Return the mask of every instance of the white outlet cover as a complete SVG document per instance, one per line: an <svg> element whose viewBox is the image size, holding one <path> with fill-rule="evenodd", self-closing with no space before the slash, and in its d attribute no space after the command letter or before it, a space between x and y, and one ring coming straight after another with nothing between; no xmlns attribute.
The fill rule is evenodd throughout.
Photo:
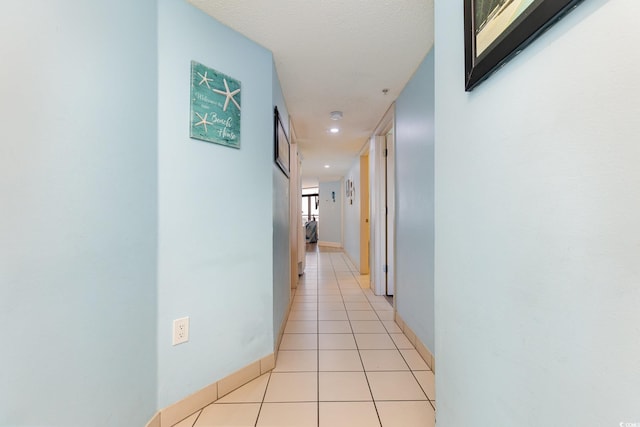
<svg viewBox="0 0 640 427"><path fill-rule="evenodd" d="M173 332L172 345L177 345L189 341L189 317L182 317L184 318L175 319L173 322Z"/></svg>

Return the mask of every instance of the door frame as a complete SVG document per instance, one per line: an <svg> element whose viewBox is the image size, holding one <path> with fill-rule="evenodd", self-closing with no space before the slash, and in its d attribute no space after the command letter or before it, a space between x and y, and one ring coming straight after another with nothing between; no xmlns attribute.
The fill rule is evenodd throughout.
<svg viewBox="0 0 640 427"><path fill-rule="evenodd" d="M392 293L394 288L395 268L395 229L394 225L395 217L395 186L393 160L393 143L387 147L387 134L395 131L395 102L389 108L376 128L370 141L369 154L370 198L370 237L371 241L370 264L370 278L374 295L387 295L387 284L390 283ZM387 155L391 149L391 156ZM390 167L386 169L389 162Z"/></svg>
<svg viewBox="0 0 640 427"><path fill-rule="evenodd" d="M369 275L370 263L370 208L369 195L370 189L369 166L369 153L367 149L361 150L359 159L360 163L360 250L360 275Z"/></svg>

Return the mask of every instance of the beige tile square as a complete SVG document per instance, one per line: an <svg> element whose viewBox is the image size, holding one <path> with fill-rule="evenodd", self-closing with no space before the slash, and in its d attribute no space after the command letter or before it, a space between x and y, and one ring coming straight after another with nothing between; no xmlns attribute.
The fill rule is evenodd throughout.
<svg viewBox="0 0 640 427"><path fill-rule="evenodd" d="M328 278L324 277L326 278L318 278L318 289L324 288L327 289L339 289L337 281L333 278Z"/></svg>
<svg viewBox="0 0 640 427"><path fill-rule="evenodd" d="M321 320L348 320L347 313L345 310L320 310L318 313L318 319Z"/></svg>
<svg viewBox="0 0 640 427"><path fill-rule="evenodd" d="M182 421L174 425L173 427L193 427L195 422L199 415L200 415L201 411L198 411Z"/></svg>
<svg viewBox="0 0 640 427"><path fill-rule="evenodd" d="M333 266L329 265L324 266L319 266L317 274L317 278L319 283L336 283L336 278L335 274L333 270Z"/></svg>
<svg viewBox="0 0 640 427"><path fill-rule="evenodd" d="M293 303L291 306L291 310L296 311L317 311L318 307L318 303Z"/></svg>
<svg viewBox="0 0 640 427"><path fill-rule="evenodd" d="M288 321L297 321L306 320L308 321L313 320L313 321L317 320L317 311L298 311L292 310L289 314Z"/></svg>
<svg viewBox="0 0 640 427"><path fill-rule="evenodd" d="M317 401L317 372L296 372L294 373L272 373L267 389L264 402L313 402Z"/></svg>
<svg viewBox="0 0 640 427"><path fill-rule="evenodd" d="M392 320L383 320L382 323L389 334L390 333L402 333L402 329Z"/></svg>
<svg viewBox="0 0 640 427"><path fill-rule="evenodd" d="M321 310L325 311L334 310L345 310L345 305L341 302L321 302L319 303L318 304L318 309Z"/></svg>
<svg viewBox="0 0 640 427"><path fill-rule="evenodd" d="M302 294L296 293L296 294L293 299L293 303L298 303L302 302L303 303L311 303L319 301L317 295L313 294Z"/></svg>
<svg viewBox="0 0 640 427"><path fill-rule="evenodd" d="M364 371L358 350L321 350L318 352L319 362L319 371Z"/></svg>
<svg viewBox="0 0 640 427"><path fill-rule="evenodd" d="M360 287L358 282L356 278L351 274L350 276L344 275L345 276L339 275L338 274L337 279L341 287L350 288L354 288L360 290Z"/></svg>
<svg viewBox="0 0 640 427"><path fill-rule="evenodd" d="M364 372L319 372L319 401L372 401L372 396Z"/></svg>
<svg viewBox="0 0 640 427"><path fill-rule="evenodd" d="M435 427L435 412L429 402L375 402L382 422L382 427Z"/></svg>
<svg viewBox="0 0 640 427"><path fill-rule="evenodd" d="M346 309L350 311L353 310L370 310L373 308L372 307L369 303L365 302L347 302L346 304L345 302Z"/></svg>
<svg viewBox="0 0 640 427"><path fill-rule="evenodd" d="M427 371L431 369L429 367L417 351L413 349L401 349L400 351L411 370L418 371Z"/></svg>
<svg viewBox="0 0 640 427"><path fill-rule="evenodd" d="M318 424L318 414L317 403L264 403L260 412L260 415L256 425L258 427L316 427Z"/></svg>
<svg viewBox="0 0 640 427"><path fill-rule="evenodd" d="M281 350L278 354L273 372L313 372L317 371L317 350Z"/></svg>
<svg viewBox="0 0 640 427"><path fill-rule="evenodd" d="M390 334L390 336L396 345L399 349L414 349L414 346L404 334Z"/></svg>
<svg viewBox="0 0 640 427"><path fill-rule="evenodd" d="M349 320L372 321L377 321L378 317L374 310L348 310L347 312Z"/></svg>
<svg viewBox="0 0 640 427"><path fill-rule="evenodd" d="M314 333L315 334L284 334L280 346L279 350L312 350L317 349L318 343L318 335Z"/></svg>
<svg viewBox="0 0 640 427"><path fill-rule="evenodd" d="M359 292L361 293L351 295L347 295L343 296L344 302L362 302L367 303L369 302L362 292ZM353 286L358 287L357 283Z"/></svg>
<svg viewBox="0 0 640 427"><path fill-rule="evenodd" d="M319 349L323 349L330 350L328 349L340 350L357 349L353 334L319 334Z"/></svg>
<svg viewBox="0 0 640 427"><path fill-rule="evenodd" d="M387 333L387 332L382 323L377 320L373 321L369 321L351 320L351 326L354 333Z"/></svg>
<svg viewBox="0 0 640 427"><path fill-rule="evenodd" d="M428 402L375 402L382 422L382 427L435 427L435 412Z"/></svg>
<svg viewBox="0 0 640 427"><path fill-rule="evenodd" d="M377 311L393 311L393 306L387 302L371 302L371 306Z"/></svg>
<svg viewBox="0 0 640 427"><path fill-rule="evenodd" d="M317 321L301 321L289 320L285 328L284 333L317 333Z"/></svg>
<svg viewBox="0 0 640 427"><path fill-rule="evenodd" d="M389 334L364 334L356 333L354 335L357 343L358 349L362 350L371 349L391 349L395 350L396 348L395 344L390 337Z"/></svg>
<svg viewBox="0 0 640 427"><path fill-rule="evenodd" d="M338 295L321 295L317 297L319 302L339 302L339 303L343 302L342 296Z"/></svg>
<svg viewBox="0 0 640 427"><path fill-rule="evenodd" d="M396 371L409 370L408 366L405 362L398 350L360 350L361 357L366 371Z"/></svg>
<svg viewBox="0 0 640 427"><path fill-rule="evenodd" d="M356 295L346 295L342 298L344 298L344 302L355 303L359 303L357 302L363 303L367 303L368 301L364 295L365 294L358 294Z"/></svg>
<svg viewBox="0 0 640 427"><path fill-rule="evenodd" d="M342 289L342 293L343 297L350 295L363 295L363 294L362 290L356 287L351 288L347 287L346 287Z"/></svg>
<svg viewBox="0 0 640 427"><path fill-rule="evenodd" d="M392 311L384 311L380 310L376 312L376 313L379 319L384 321L393 320L394 320L394 312Z"/></svg>
<svg viewBox="0 0 640 427"><path fill-rule="evenodd" d="M375 401L386 400L427 400L426 396L419 384L410 371L398 371L396 372L366 372L366 373Z"/></svg>
<svg viewBox="0 0 640 427"><path fill-rule="evenodd" d="M319 402L319 427L380 427L377 413L373 402Z"/></svg>
<svg viewBox="0 0 640 427"><path fill-rule="evenodd" d="M255 425L260 407L260 403L230 404L221 404L215 403L204 408L194 427L251 427Z"/></svg>
<svg viewBox="0 0 640 427"><path fill-rule="evenodd" d="M375 298L376 296L373 292L373 290L371 289L365 289L364 291L363 289L363 294L368 298Z"/></svg>
<svg viewBox="0 0 640 427"><path fill-rule="evenodd" d="M317 292L318 296L323 295L340 295L341 293L338 287L337 286L333 287L322 287L318 286Z"/></svg>
<svg viewBox="0 0 640 427"><path fill-rule="evenodd" d="M230 393L218 400L216 403L261 403L264 397L268 381L269 381L270 373L268 373L261 376Z"/></svg>
<svg viewBox="0 0 640 427"><path fill-rule="evenodd" d="M435 387L435 377L433 371L419 371L417 372L413 372L418 381L420 385L426 394L429 400L436 400Z"/></svg>
<svg viewBox="0 0 640 427"><path fill-rule="evenodd" d="M352 331L350 326L349 321L318 321L318 332L322 334L325 333L351 333Z"/></svg>

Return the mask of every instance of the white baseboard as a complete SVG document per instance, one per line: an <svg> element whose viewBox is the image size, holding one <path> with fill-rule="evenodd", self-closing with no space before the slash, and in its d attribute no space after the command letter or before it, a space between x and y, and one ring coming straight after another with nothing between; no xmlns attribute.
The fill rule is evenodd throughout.
<svg viewBox="0 0 640 427"><path fill-rule="evenodd" d="M275 353L271 354L255 362L216 382L209 385L187 397L161 410L151 419L147 425L149 427L171 427L231 392L271 370L275 367Z"/></svg>
<svg viewBox="0 0 640 427"><path fill-rule="evenodd" d="M396 310L395 315L395 319L396 323L403 331L405 335L414 346L422 358L429 367L435 374L435 357L431 352L426 346L416 335L413 331L404 321L401 317Z"/></svg>
<svg viewBox="0 0 640 427"><path fill-rule="evenodd" d="M320 246L331 247L338 248L342 248L342 244L341 243L333 242L318 241L317 244Z"/></svg>

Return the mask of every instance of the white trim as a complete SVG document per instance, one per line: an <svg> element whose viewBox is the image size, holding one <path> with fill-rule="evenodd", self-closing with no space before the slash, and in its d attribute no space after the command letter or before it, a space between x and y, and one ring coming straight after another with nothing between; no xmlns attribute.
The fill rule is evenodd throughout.
<svg viewBox="0 0 640 427"><path fill-rule="evenodd" d="M384 271L385 257L385 229L386 203L384 197L384 154L385 136L381 135L375 135L371 144L370 161L370 184L372 189L370 193L371 213L371 253L372 261L370 265L370 271L373 294L380 295L384 295L386 291L386 280Z"/></svg>
<svg viewBox="0 0 640 427"><path fill-rule="evenodd" d="M386 148L386 136L392 129L395 133L395 102L390 107L376 128L375 132L370 141L369 168L370 184L370 242L371 246L370 263L371 286L375 295L385 295L387 291L387 281L390 276L393 287L394 269L394 237L393 222L395 217L394 188L394 177L390 176L389 183L391 190L388 195L391 201L386 201L385 182L385 165L387 161L383 155ZM392 152L390 173L394 174L393 154ZM391 232L387 235L386 227L390 228ZM384 270L385 264L389 264L385 274ZM387 245L387 237L390 239Z"/></svg>
<svg viewBox="0 0 640 427"><path fill-rule="evenodd" d="M395 295L395 126L387 134L386 143L387 155L386 159L387 171L387 204L388 208L387 221L387 231L386 250L388 270L387 271L387 284L386 295Z"/></svg>

